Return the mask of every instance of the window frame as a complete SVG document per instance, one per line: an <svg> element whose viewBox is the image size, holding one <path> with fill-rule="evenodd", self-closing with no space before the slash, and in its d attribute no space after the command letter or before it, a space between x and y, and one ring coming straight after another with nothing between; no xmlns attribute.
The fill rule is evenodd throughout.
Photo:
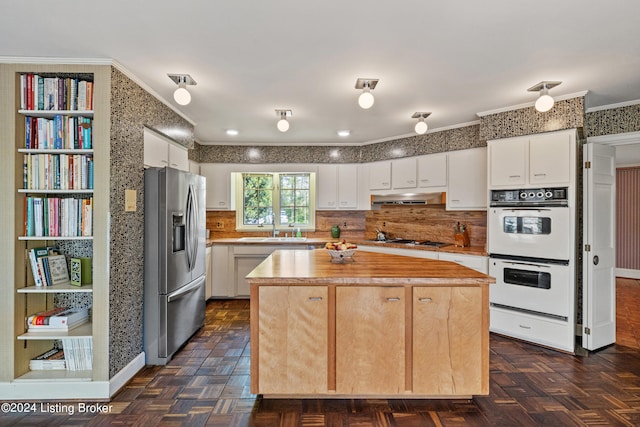
<svg viewBox="0 0 640 427"><path fill-rule="evenodd" d="M255 225L248 225L243 223L244 215L244 177L246 174L257 175L271 175L274 185L274 193L272 197L272 208L274 213L278 213L282 210L280 203L280 177L283 175L309 175L309 224L287 223L281 223L280 214L275 214L276 223L275 227L277 231L295 230L299 229L304 232L315 231L316 209L316 173L307 171L293 172L267 172L249 171L236 173L233 187L235 191L236 221L236 231L241 232L263 232L267 231L271 232L273 228L271 224Z"/></svg>

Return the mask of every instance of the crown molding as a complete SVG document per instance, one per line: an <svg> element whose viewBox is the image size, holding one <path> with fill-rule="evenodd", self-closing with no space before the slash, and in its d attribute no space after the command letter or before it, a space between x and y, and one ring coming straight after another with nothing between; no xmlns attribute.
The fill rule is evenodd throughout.
<svg viewBox="0 0 640 427"><path fill-rule="evenodd" d="M618 103L600 106L587 108L585 113L590 113L600 111L631 106L640 104L640 99L636 100L634 100Z"/></svg>

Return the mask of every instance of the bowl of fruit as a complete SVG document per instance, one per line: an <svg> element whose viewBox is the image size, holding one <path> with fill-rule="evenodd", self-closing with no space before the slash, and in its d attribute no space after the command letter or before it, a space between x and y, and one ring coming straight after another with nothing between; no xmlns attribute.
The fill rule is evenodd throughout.
<svg viewBox="0 0 640 427"><path fill-rule="evenodd" d="M338 262L353 261L353 255L357 249L357 245L353 243L349 243L344 240L337 242L329 242L325 244L325 248L329 254L332 262Z"/></svg>

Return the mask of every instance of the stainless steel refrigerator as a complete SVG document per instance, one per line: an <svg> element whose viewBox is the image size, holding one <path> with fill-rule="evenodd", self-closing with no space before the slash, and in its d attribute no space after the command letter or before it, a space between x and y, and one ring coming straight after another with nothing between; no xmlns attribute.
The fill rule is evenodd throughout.
<svg viewBox="0 0 640 427"><path fill-rule="evenodd" d="M144 215L145 257L144 270L144 340L146 364L165 365L180 347L205 323L205 252L206 248L205 181L203 177L172 168L148 168L144 174Z"/></svg>

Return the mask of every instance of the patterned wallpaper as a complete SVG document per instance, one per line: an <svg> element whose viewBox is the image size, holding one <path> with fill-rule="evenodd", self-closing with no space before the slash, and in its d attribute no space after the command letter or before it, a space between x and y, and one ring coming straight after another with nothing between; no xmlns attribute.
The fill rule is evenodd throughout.
<svg viewBox="0 0 640 427"><path fill-rule="evenodd" d="M640 104L587 113L586 117L586 136L588 137L633 132L640 132Z"/></svg>
<svg viewBox="0 0 640 427"><path fill-rule="evenodd" d="M111 214L110 273L110 299L109 376L113 376L143 351L143 299L144 205L143 126L149 127L166 135L186 135L180 138L172 138L186 147L193 147L193 126L153 96L146 92L117 69L112 67L111 120L111 187L110 210ZM125 189L137 190L137 210L133 212L124 212L124 195Z"/></svg>

